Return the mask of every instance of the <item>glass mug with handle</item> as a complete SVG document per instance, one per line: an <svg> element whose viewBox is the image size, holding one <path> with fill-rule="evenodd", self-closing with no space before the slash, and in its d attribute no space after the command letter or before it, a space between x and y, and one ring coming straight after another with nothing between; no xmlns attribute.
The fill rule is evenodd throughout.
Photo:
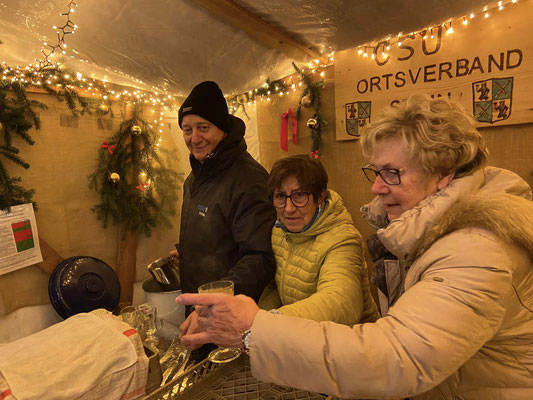
<svg viewBox="0 0 533 400"><path fill-rule="evenodd" d="M221 293L228 294L232 296L234 295L234 284L232 281L224 280L216 281L204 284L198 287L198 293ZM238 348L232 348L220 347L214 350L209 353L208 358L211 362L216 363L226 363L234 360L241 355L241 350Z"/></svg>

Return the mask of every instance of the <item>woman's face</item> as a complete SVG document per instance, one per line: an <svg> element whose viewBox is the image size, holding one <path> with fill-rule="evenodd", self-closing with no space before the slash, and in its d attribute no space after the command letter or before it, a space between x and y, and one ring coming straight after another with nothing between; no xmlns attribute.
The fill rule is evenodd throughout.
<svg viewBox="0 0 533 400"><path fill-rule="evenodd" d="M384 182L379 174L372 186L372 193L381 197L390 221L397 218L403 213L411 209L417 205L427 197L445 187L452 178L448 176L440 180L438 176L431 176L420 167L416 161L410 159L407 147L399 138L388 138L380 141L375 145L370 162L373 169L378 171L384 168L392 168L401 170L400 175L401 183L397 185L390 185Z"/></svg>
<svg viewBox="0 0 533 400"><path fill-rule="evenodd" d="M315 213L318 206L324 199L326 195L326 191L320 196L317 203L314 199L312 194L301 189L298 181L295 176L290 176L282 180L280 187L274 191L274 197L278 194L282 194L289 196L299 192L304 192L308 193L308 201L306 205L302 207L296 207L293 203L291 198L287 198L284 207L276 207L277 217L286 228L289 231L294 233L301 232L305 226L309 224L314 216Z"/></svg>

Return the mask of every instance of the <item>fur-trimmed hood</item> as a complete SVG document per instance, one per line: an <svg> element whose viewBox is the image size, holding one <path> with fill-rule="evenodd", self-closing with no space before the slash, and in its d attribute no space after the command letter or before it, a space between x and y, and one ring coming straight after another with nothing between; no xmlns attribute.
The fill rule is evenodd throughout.
<svg viewBox="0 0 533 400"><path fill-rule="evenodd" d="M454 203L427 234L417 252L418 256L422 254L438 239L450 233L464 228L473 227L484 229L494 234L502 241L524 248L533 257L533 204L531 200L506 193L500 193L490 196L475 194L464 197Z"/></svg>

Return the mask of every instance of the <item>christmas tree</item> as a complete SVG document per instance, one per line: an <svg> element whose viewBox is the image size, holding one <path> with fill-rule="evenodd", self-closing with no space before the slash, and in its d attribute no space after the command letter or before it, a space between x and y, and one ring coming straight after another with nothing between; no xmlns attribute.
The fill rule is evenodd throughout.
<svg viewBox="0 0 533 400"><path fill-rule="evenodd" d="M140 232L150 237L152 229L163 223L170 226L170 217L175 215L178 198L179 185L183 179L183 174L176 172L167 166L171 156L168 151L160 147L153 128L142 118L142 105L133 105L133 116L122 123L117 132L100 146L96 171L89 176L89 187L100 194L100 202L91 208L106 229L111 224L119 226L124 234L128 231ZM166 160L162 159L162 154L166 155Z"/></svg>

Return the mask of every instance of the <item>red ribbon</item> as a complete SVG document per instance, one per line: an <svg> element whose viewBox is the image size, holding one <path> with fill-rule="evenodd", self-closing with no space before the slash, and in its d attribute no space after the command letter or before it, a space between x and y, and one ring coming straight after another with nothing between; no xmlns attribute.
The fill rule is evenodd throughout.
<svg viewBox="0 0 533 400"><path fill-rule="evenodd" d="M310 155L313 158L318 159L319 157L319 151L318 149L316 150L311 152Z"/></svg>
<svg viewBox="0 0 533 400"><path fill-rule="evenodd" d="M287 152L288 150L288 130L289 116L291 117L292 123L292 143L297 144L297 121L295 115L290 107L287 112L282 114L281 117L282 121L281 125L280 144L281 149Z"/></svg>
<svg viewBox="0 0 533 400"><path fill-rule="evenodd" d="M144 192L146 187L150 186L148 185L150 184L146 183L139 182L139 184L135 187L138 189L142 192Z"/></svg>
<svg viewBox="0 0 533 400"><path fill-rule="evenodd" d="M108 144L105 140L100 147L108 150L110 155L114 154L113 153L113 148L114 150L116 146L114 145Z"/></svg>

